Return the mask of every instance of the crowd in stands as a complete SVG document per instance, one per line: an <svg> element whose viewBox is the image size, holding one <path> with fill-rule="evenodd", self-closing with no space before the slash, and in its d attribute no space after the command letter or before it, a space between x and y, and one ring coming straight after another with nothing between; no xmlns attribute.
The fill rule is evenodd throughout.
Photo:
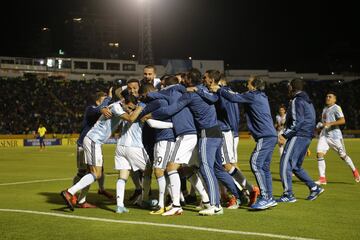
<svg viewBox="0 0 360 240"><path fill-rule="evenodd" d="M42 80L24 78L0 79L1 92L0 99L0 134L31 134L38 126L41 123L47 128L49 133L76 133L80 132L83 117L83 113L87 105L91 104L91 93L101 90L106 92L110 86L107 82L95 80L81 81L66 81L62 80L58 81L50 79ZM313 101L315 106L318 120L320 119L326 93L330 90L336 92L338 100L338 104L342 107L346 120L346 124L345 129L360 129L360 108L358 102L360 91L360 80L350 82L328 81L307 81L306 90L310 97ZM283 82L267 84L266 93L268 95L273 117L275 117L278 107L282 104L287 105L289 100L287 93L287 84ZM241 83L231 85L235 91L245 91L245 85ZM240 107L241 111L241 123L240 130L247 130L243 111Z"/></svg>

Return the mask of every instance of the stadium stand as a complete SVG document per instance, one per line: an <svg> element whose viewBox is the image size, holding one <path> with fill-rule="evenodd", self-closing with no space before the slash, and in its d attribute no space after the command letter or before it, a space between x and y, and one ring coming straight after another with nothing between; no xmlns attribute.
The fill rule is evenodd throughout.
<svg viewBox="0 0 360 240"><path fill-rule="evenodd" d="M91 101L90 93L100 90L105 91L109 88L109 83L104 81L95 80L77 81L69 81L49 79L38 80L34 78L0 78L0 84L2 92L0 99L0 104L1 108L0 115L0 134L28 134L33 132L41 122L45 125L49 133L57 133L62 134L77 133L80 131L83 115L85 108ZM315 105L318 119L320 117L326 92L330 90L337 92L340 106L341 105L347 121L345 129L360 129L360 109L357 101L360 93L360 80L355 80L350 82L328 81L307 81L306 90L309 94ZM279 104L288 104L288 97L286 93L287 83L285 82L267 84L266 92L268 96L273 116L274 118ZM238 82L231 85L235 91L245 91L245 84ZM242 120L240 130L247 131L243 110L241 109Z"/></svg>

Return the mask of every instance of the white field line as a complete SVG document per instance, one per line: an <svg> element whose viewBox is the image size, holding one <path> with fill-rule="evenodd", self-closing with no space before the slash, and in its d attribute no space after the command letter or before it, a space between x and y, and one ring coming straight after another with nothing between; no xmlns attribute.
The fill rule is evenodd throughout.
<svg viewBox="0 0 360 240"><path fill-rule="evenodd" d="M112 219L101 218L93 217L79 216L66 214L62 214L49 212L44 212L27 210L11 209L0 209L0 212L10 212L31 214L38 215L42 215L58 217L84 220L93 221L115 223L125 224L138 225L152 226L159 227L174 228L200 231L222 233L238 235L244 235L265 237L282 239L297 240L315 240L315 239L291 236L274 234L254 232L250 232L233 230L218 229L214 228L199 227L184 225L167 224L147 222L137 221L118 220Z"/></svg>
<svg viewBox="0 0 360 240"><path fill-rule="evenodd" d="M27 184L36 183L49 182L60 181L71 180L74 178L59 178L55 179L50 179L36 180L28 181L16 182L4 183L0 183L0 186L5 186L16 185ZM119 174L108 174L105 176L116 176Z"/></svg>

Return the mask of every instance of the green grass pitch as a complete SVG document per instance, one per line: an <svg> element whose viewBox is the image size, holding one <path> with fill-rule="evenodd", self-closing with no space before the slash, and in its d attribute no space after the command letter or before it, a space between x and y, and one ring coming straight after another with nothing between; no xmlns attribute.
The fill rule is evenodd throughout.
<svg viewBox="0 0 360 240"><path fill-rule="evenodd" d="M294 191L298 201L292 204L281 204L270 210L255 212L249 211L245 208L230 210L225 209L224 214L220 216L204 217L199 216L192 206L186 206L183 216L167 217L149 215L149 211L130 207L130 213L121 215L114 214L115 203L107 200L97 194L97 183L93 184L88 196L88 201L100 206L96 209L77 209L73 212L64 209L64 204L59 194L61 190L71 186L72 178L76 172L76 153L75 146L55 146L42 151L35 147L28 147L13 149L0 148L0 239L163 239L281 239L299 239L303 238L322 239L360 239L360 228L358 222L360 215L360 183L355 183L351 171L335 153L330 151L326 157L328 183L325 187L325 192L316 200L312 202L304 200L309 192L305 185L294 179ZM116 173L113 169L114 145L107 145L103 148L107 188L115 194ZM249 166L249 157L254 145L253 140L241 140L239 147L239 166L250 181L254 183L254 178ZM274 197L278 197L283 193L279 175L279 156L277 147L274 152L271 168L273 176ZM306 157L304 167L312 177L316 180L318 176L316 156L316 139L311 144L310 149L312 153L310 157ZM346 139L345 143L349 155L353 160L356 166L360 166L360 139ZM131 180L127 183L126 198L132 194L133 186ZM182 229L157 224L173 224L179 226L191 226L191 228ZM153 196L157 198L156 183L154 177L152 182ZM28 210L34 212L9 212L4 209ZM30 182L36 180L52 180L40 182ZM72 216L81 216L85 218L68 218ZM39 212L46 213L51 215L40 215ZM232 230L235 232L226 232L220 230ZM146 223L155 223L147 226ZM198 230L194 227L203 227ZM19 183L12 185L8 183Z"/></svg>

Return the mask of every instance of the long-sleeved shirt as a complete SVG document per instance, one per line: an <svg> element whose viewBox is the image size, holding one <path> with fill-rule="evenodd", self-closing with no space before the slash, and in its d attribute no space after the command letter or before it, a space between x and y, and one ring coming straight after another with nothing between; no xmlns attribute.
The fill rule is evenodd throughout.
<svg viewBox="0 0 360 240"><path fill-rule="evenodd" d="M314 136L314 132L316 124L316 116L314 107L308 95L304 91L299 91L290 102L286 117L286 127L283 136L288 139L294 136L308 137L311 138Z"/></svg>
<svg viewBox="0 0 360 240"><path fill-rule="evenodd" d="M167 129L155 129L155 142L164 141L175 141L175 137L173 128L169 128ZM151 112L160 107L163 107L168 106L168 102L164 99L154 99L149 102L148 102L146 106L143 110L141 114L142 116L147 114ZM162 120L166 122L171 122L171 118L169 118L167 119Z"/></svg>
<svg viewBox="0 0 360 240"><path fill-rule="evenodd" d="M227 104L230 102L225 98L220 95L221 94L210 93L207 88L206 88L202 86L198 86L198 90L195 92L197 93L206 101L210 103L214 103L215 108L219 127L223 132L230 131L231 129L228 117L227 108Z"/></svg>
<svg viewBox="0 0 360 240"><path fill-rule="evenodd" d="M157 118L157 116L152 113L153 119L166 119L170 117L172 122L173 122L175 135L178 136L188 134L195 134L197 133L195 125L193 116L189 109L190 108L185 107L175 114L171 116ZM166 99L169 105L177 102L181 98L183 94L186 90L182 85L173 85L169 86L158 92L152 92L148 94L148 98L153 99Z"/></svg>
<svg viewBox="0 0 360 240"><path fill-rule="evenodd" d="M106 97L103 101L99 106L93 105L87 107L85 111L81 132L78 141L77 139L77 144L80 146L82 146L84 137L85 137L88 132L94 125L97 121L101 115L101 114L100 110L103 108L108 106L111 100L111 97Z"/></svg>
<svg viewBox="0 0 360 240"><path fill-rule="evenodd" d="M197 93L193 92L186 92L177 101L173 103L167 107L162 107L152 113L152 116L156 119L164 119L174 115L179 112L186 107L188 107L192 113L194 117L196 127L200 130L205 129L212 128L218 126L216 112L214 104L206 101Z"/></svg>
<svg viewBox="0 0 360 240"><path fill-rule="evenodd" d="M276 137L277 135L274 127L270 109L268 99L265 93L257 90L253 91L249 91L241 94L237 93L233 93L222 88L219 91L220 95L221 95L230 101L239 103L243 104L247 120L247 124L248 128L252 135L255 140L265 137Z"/></svg>

